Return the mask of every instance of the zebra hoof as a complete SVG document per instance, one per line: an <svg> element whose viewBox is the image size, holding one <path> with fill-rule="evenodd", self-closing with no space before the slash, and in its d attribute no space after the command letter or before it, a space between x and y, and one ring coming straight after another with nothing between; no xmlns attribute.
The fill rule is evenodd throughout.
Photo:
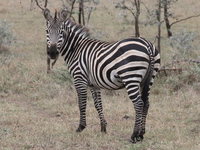
<svg viewBox="0 0 200 150"><path fill-rule="evenodd" d="M85 130L85 126L81 125L80 123L79 126L77 130L75 131L77 132L81 132L84 128Z"/></svg>
<svg viewBox="0 0 200 150"><path fill-rule="evenodd" d="M106 128L104 125L102 128L101 126L101 132L106 134L107 133Z"/></svg>
<svg viewBox="0 0 200 150"><path fill-rule="evenodd" d="M135 143L137 142L131 139L128 141L133 144L137 144Z"/></svg>
<svg viewBox="0 0 200 150"><path fill-rule="evenodd" d="M144 135L140 135L136 138L138 142L139 141L142 141L144 137L142 136Z"/></svg>
<svg viewBox="0 0 200 150"><path fill-rule="evenodd" d="M130 142L133 143L140 142L144 139L143 135L134 135L134 133L131 137L131 138Z"/></svg>
<svg viewBox="0 0 200 150"><path fill-rule="evenodd" d="M106 128L106 124L102 124L101 122L101 132L103 133L107 133Z"/></svg>

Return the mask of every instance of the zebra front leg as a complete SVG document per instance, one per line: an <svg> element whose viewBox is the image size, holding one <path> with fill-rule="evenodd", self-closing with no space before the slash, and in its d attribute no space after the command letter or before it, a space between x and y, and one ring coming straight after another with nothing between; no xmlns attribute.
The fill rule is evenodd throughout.
<svg viewBox="0 0 200 150"><path fill-rule="evenodd" d="M106 133L106 129L107 123L104 117L102 103L101 98L101 94L100 89L99 89L92 87L91 88L91 92L94 100L94 104L99 116L101 125L101 132L102 132Z"/></svg>
<svg viewBox="0 0 200 150"><path fill-rule="evenodd" d="M47 55L47 73L50 73L50 59Z"/></svg>
<svg viewBox="0 0 200 150"><path fill-rule="evenodd" d="M55 64L58 58L58 56L52 63L51 67L52 67L53 70L53 67Z"/></svg>
<svg viewBox="0 0 200 150"><path fill-rule="evenodd" d="M78 96L78 100L80 115L80 121L78 129L77 128L76 132L81 132L86 126L86 110L87 100L86 102L87 97L87 93L86 86L84 85L81 84L83 83L75 83L75 87L77 91Z"/></svg>

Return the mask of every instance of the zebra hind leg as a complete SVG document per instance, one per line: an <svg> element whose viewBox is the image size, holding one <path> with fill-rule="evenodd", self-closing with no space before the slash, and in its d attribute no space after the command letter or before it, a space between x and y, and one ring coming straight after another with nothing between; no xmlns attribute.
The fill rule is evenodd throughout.
<svg viewBox="0 0 200 150"><path fill-rule="evenodd" d="M107 132L106 129L107 123L104 117L102 103L101 98L101 94L100 89L95 88L93 87L90 88L94 101L94 104L99 116L101 125L101 132L105 133Z"/></svg>
<svg viewBox="0 0 200 150"><path fill-rule="evenodd" d="M145 134L145 130L146 118L148 113L149 105L150 107L149 103L149 99L150 87L149 79L148 78L144 84L144 87L142 88L141 95L142 95L141 97L144 103L144 105L142 115L142 122L141 135L141 139L143 139L143 135Z"/></svg>
<svg viewBox="0 0 200 150"><path fill-rule="evenodd" d="M141 98L139 90L139 86L133 83L133 84L130 83L126 85L126 87L129 97L131 100L133 102L136 114L135 120L135 124L132 136L131 135L131 139L130 142L135 143L138 141L142 141L143 140L142 127L142 118L144 102L143 101Z"/></svg>
<svg viewBox="0 0 200 150"><path fill-rule="evenodd" d="M136 143L138 141L142 141L144 137L145 131L146 118L148 113L149 105L149 100L150 84L151 84L150 81L151 76L148 76L148 77L144 83L144 84L141 88L141 98L140 95L139 89L135 88L135 91L133 90L131 95L128 93L130 98L131 98L134 104L135 109L136 113L136 118L134 132L131 138L131 142ZM134 89L134 88L134 86L130 86L132 87L129 89ZM131 90L129 92L130 92Z"/></svg>

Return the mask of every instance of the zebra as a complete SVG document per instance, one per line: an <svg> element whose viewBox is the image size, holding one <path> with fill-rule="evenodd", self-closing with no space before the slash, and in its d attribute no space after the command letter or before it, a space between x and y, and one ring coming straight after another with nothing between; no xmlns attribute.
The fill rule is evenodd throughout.
<svg viewBox="0 0 200 150"><path fill-rule="evenodd" d="M57 51L57 55L56 53L55 57L49 57L48 52L49 52L49 48L50 47L46 46L47 58L47 73L51 73L51 67L53 70L53 67L57 61L58 57L59 57L59 53ZM42 8L39 4L37 0L35 0L36 5L43 11L46 9L43 9L47 7L47 4L48 2L49 1L45 0L44 4L44 8ZM32 10L33 5L34 6L33 2L35 1L31 0L31 6L30 10ZM51 60L52 58L53 62L51 64Z"/></svg>
<svg viewBox="0 0 200 150"><path fill-rule="evenodd" d="M131 37L115 42L106 42L91 38L90 35L89 29L73 21L69 18L66 9L59 12L55 11L54 17L52 17L49 9L45 8L43 11L43 15L46 20L46 26L48 54L49 58L56 58L60 54L64 59L68 67L68 69L73 79L78 98L78 102L80 114L80 121L76 132L81 132L86 126L86 116L87 94L87 87L89 87L94 100L94 104L100 118L101 132L106 133L107 122L104 116L103 111L101 97L101 89L116 90L126 88L128 95L134 106L135 112L135 123L133 132L130 141L134 143L138 141L142 141L144 137L145 131L146 117L148 113L150 88L153 85L154 79L160 67L160 56L159 52L151 42L144 38L140 37Z"/></svg>

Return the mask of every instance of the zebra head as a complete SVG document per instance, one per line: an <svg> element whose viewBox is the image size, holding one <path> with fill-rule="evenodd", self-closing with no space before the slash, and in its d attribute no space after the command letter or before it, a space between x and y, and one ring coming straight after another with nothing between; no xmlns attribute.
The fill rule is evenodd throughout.
<svg viewBox="0 0 200 150"><path fill-rule="evenodd" d="M43 14L45 19L46 19L46 23L47 43L47 54L50 59L57 59L58 55L59 57L59 52L64 40L63 41L64 27L64 22L67 18L67 12L68 11L64 10L59 13L55 9L55 13L54 17L52 17L50 12L47 8L43 10Z"/></svg>

